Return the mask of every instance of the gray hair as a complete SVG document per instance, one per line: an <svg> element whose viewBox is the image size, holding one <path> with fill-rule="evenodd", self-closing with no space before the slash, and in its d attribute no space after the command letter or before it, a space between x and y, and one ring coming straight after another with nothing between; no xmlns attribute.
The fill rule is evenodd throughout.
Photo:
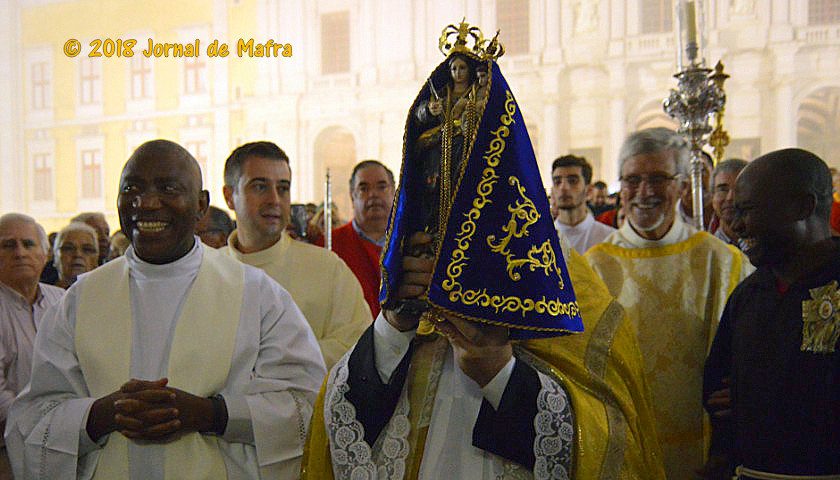
<svg viewBox="0 0 840 480"><path fill-rule="evenodd" d="M92 236L94 245L97 251L97 256L99 251L97 232L91 227L85 223L77 221L72 221L72 222L60 230L57 235L53 246L54 260L54 264L59 261L60 252L59 248L66 236L70 233L76 231L87 233Z"/></svg>
<svg viewBox="0 0 840 480"><path fill-rule="evenodd" d="M34 226L38 235L40 244L45 254L47 254L49 249L49 241L46 233L44 229L34 218L24 214L16 213L9 213L0 216L0 226L6 223L16 222L27 223Z"/></svg>
<svg viewBox="0 0 840 480"><path fill-rule="evenodd" d="M713 187L716 176L720 173L738 173L748 165L748 161L738 158L732 158L719 162L710 176L710 183Z"/></svg>
<svg viewBox="0 0 840 480"><path fill-rule="evenodd" d="M689 155L689 148L683 137L672 130L662 127L655 127L641 130L631 133L622 144L619 154L619 174L622 174L624 164L630 158L637 155L655 154L671 150L675 152L674 156L676 173L683 176L688 175Z"/></svg>

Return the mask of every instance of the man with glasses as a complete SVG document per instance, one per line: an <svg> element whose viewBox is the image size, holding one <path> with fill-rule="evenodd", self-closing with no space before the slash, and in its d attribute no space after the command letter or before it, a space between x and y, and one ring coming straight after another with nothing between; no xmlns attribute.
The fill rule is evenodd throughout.
<svg viewBox="0 0 840 480"><path fill-rule="evenodd" d="M586 256L635 324L644 361L645 375L651 389L655 416L668 478L693 478L703 464L705 427L702 399L703 362L728 295L752 269L741 252L704 232L699 232L681 220L676 212L676 202L687 185L688 147L680 136L665 127L636 131L626 139L620 151L621 201L625 208L627 222L602 243L590 249Z"/></svg>

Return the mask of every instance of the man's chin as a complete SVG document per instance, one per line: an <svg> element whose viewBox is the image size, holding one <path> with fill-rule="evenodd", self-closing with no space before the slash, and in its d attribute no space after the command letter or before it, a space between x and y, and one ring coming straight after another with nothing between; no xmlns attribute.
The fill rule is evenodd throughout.
<svg viewBox="0 0 840 480"><path fill-rule="evenodd" d="M645 216L642 218L635 217L630 219L633 228L641 232L648 232L655 231L663 225L666 219L664 213L655 218L649 216Z"/></svg>
<svg viewBox="0 0 840 480"><path fill-rule="evenodd" d="M277 241L285 230L287 225L285 224L276 223L276 224L263 225L259 230L259 235L265 239L269 239L273 241Z"/></svg>

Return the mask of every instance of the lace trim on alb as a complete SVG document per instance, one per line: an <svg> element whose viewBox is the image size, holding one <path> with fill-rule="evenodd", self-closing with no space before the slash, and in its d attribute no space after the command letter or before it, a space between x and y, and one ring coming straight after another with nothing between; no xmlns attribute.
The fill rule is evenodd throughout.
<svg viewBox="0 0 840 480"><path fill-rule="evenodd" d="M334 474L336 479L363 480L401 480L405 473L405 461L409 452L408 436L410 431L408 395L404 386L393 415L372 449L364 440L364 427L356 418L356 408L345 398L349 388L347 381L349 375L348 362L351 351L345 354L332 371L328 381L324 412L325 422L329 436L330 448Z"/></svg>
<svg viewBox="0 0 840 480"><path fill-rule="evenodd" d="M313 410L312 405L303 398L301 393L291 390L290 393L295 403L298 416L298 432L301 445L305 444L308 433L308 428L309 424L304 419L312 418Z"/></svg>
<svg viewBox="0 0 840 480"><path fill-rule="evenodd" d="M492 454L494 480L533 480L534 476L532 472L518 464L513 462L507 461L500 457Z"/></svg>
<svg viewBox="0 0 840 480"><path fill-rule="evenodd" d="M542 387L537 398L538 411L534 421L535 432L534 451L535 456L534 479L568 480L570 476L572 461L572 451L574 431L574 422L571 404L567 394L561 385L548 376L538 372Z"/></svg>

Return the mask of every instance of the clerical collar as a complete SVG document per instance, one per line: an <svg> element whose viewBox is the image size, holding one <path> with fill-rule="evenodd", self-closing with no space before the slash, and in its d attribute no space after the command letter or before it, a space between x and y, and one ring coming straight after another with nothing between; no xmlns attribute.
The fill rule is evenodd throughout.
<svg viewBox="0 0 840 480"><path fill-rule="evenodd" d="M133 246L129 247L124 254L130 270L131 275L139 279L149 280L164 279L189 274L194 274L200 266L203 256L203 248L202 243L199 237L195 236L195 240L193 248L186 254L175 261L164 264L153 264L140 259L135 252Z"/></svg>
<svg viewBox="0 0 840 480"><path fill-rule="evenodd" d="M259 251L248 253L244 253L239 249L238 230L234 230L230 235L227 247L221 248L228 248L235 258L246 264L259 267L272 263L285 256L286 251L294 240L289 236L285 230L281 234L281 238L269 247Z"/></svg>
<svg viewBox="0 0 840 480"><path fill-rule="evenodd" d="M679 216L675 216L674 221L670 229L663 237L658 240L651 240L641 237L632 227L630 218L628 217L618 232L627 245L619 245L629 248L648 248L675 244L686 240L696 232L696 229L682 221Z"/></svg>
<svg viewBox="0 0 840 480"><path fill-rule="evenodd" d="M380 247L384 247L388 236L383 235L380 241L375 240L364 233L359 226L354 218L351 222L353 228L358 235L363 239Z"/></svg>

